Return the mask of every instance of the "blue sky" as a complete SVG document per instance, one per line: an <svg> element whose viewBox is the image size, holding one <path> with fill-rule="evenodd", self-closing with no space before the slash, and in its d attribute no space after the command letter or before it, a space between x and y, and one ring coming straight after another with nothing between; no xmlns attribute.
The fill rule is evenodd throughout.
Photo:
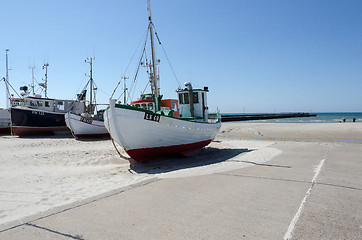
<svg viewBox="0 0 362 240"><path fill-rule="evenodd" d="M248 0L200 1L184 0L180 1L152 0L151 5L154 24L180 83L191 81L195 87L209 86L208 102L212 109L218 107L221 112L297 112L362 111L362 1L358 0ZM48 96L52 98L73 98L86 82L89 65L83 62L88 57L94 57L94 78L98 86L98 102L106 104L117 83L124 74L131 79L135 72L136 61L125 71L147 28L146 0L108 0L100 1L90 0L34 1L3 0L1 4L0 77L5 76L5 49L9 48L9 79L15 89L31 83L31 66L35 65L35 77L39 82L44 76L42 64L49 62ZM176 98L175 90L178 86L162 49L158 48L157 55L160 59L161 91L165 98ZM146 78L139 78L133 99L145 88ZM0 82L0 106L5 107L4 83Z"/></svg>

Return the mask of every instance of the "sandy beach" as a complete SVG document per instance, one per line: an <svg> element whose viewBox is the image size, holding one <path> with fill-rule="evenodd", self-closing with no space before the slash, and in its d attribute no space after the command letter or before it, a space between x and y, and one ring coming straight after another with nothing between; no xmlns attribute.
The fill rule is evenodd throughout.
<svg viewBox="0 0 362 240"><path fill-rule="evenodd" d="M283 202L286 212L280 215L279 225L272 234L266 230L255 230L260 223L256 222L247 224L251 228L239 233L233 222L228 225L228 221L244 221L254 218L253 211L248 212L253 216L244 216L244 220L235 215L235 211L247 211L234 207L232 198L230 206L222 206L223 213L209 209L212 213L202 212L215 220L221 217L217 214L222 214L226 222L212 224L220 224L229 229L226 235L228 239L237 239L244 234L248 235L250 239L262 239L265 235L273 239L288 238L288 234L306 239L321 239L313 235L313 231L304 231L303 226L308 226L318 232L317 226L329 228L344 216L328 213L336 219L322 220L313 215L315 225L302 218L292 224L309 183L313 183L317 171L321 171L326 182L340 175L344 176L329 184L347 187L351 192L349 206L340 203L345 213L353 214L349 228L340 227L339 231L350 239L358 239L362 232L362 205L357 200L362 198L362 159L360 155L362 148L362 123L261 123L235 122L222 124L222 128L217 138L198 155L188 158L170 158L141 165L132 165L126 160L119 157L110 140L92 141L79 141L67 136L22 138L4 135L0 135L0 205L0 239L23 239L30 232L39 239L47 239L47 235L38 234L39 228L25 231L23 225L30 229L33 224L69 234L74 230L55 220L56 225L47 226L46 216L57 217L57 213L67 214L66 209L79 209L90 202L104 201L122 193L126 196L118 201L133 205L141 195L127 195L127 189L145 182L159 191L166 182L175 196L191 198L190 203L196 201L196 206L212 205L213 200L218 199L218 192L227 191L216 184L212 187L203 183L204 188L199 189L200 179L207 179L211 184L219 178L239 174L248 175L247 184L254 186L253 198L236 190L246 183L234 186L235 182L223 181L236 188L227 193L229 197L237 199L247 206L253 201L268 201L276 206L281 204L276 201L279 191L281 195L287 188L293 196L293 201ZM219 239L217 234L210 237L209 233L197 230L179 230L175 225L172 232L166 231L164 237L150 234L151 238L166 239L202 238ZM261 188L266 187L257 184L260 178L266 178L271 172L266 171L266 166L275 166L274 178L289 179L281 190L275 189L267 196L263 194ZM331 169L335 166L319 162L323 159L328 163L328 155L332 158L334 149L348 149L348 153L335 152L347 163L338 169ZM128 232L123 239L137 239L147 236L147 230L153 226L143 226L143 235L139 233L132 235L132 226L121 228ZM209 188L213 188L213 193L206 199L193 199L188 191L196 187L201 195ZM83 237L75 239L95 239L99 237L96 232L87 234L86 228L76 231ZM172 206L179 200L165 197L164 208L174 210ZM306 205L299 215L305 217L314 212L313 207ZM292 187L293 181L303 182L301 189ZM107 235L105 239L122 239L117 235ZM332 210L326 205L317 207L318 212L324 209ZM162 213L156 222L147 224L162 224ZM185 182L189 187L187 191L178 182ZM209 230L213 225L205 220L204 224ZM326 169L330 169L335 175L328 176ZM112 212L111 204L103 211ZM275 220L268 218L269 223L272 227ZM122 211L127 211L127 206L123 205ZM268 191L274 188L272 183L264 183L271 184ZM141 212L134 215L142 216ZM273 212L278 209L268 209ZM127 155L119 148L122 154Z"/></svg>
<svg viewBox="0 0 362 240"><path fill-rule="evenodd" d="M273 139L284 140L282 139L291 140L321 140L325 139L330 140L353 140L362 141L362 123L337 123L339 122L333 123L266 123L244 122L231 122L222 125L221 133L231 136L237 136L246 139Z"/></svg>

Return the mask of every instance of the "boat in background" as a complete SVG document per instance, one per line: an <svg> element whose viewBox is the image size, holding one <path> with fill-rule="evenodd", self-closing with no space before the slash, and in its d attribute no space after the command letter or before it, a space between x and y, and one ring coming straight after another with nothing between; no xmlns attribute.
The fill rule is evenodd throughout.
<svg viewBox="0 0 362 240"><path fill-rule="evenodd" d="M8 64L8 53L9 49L6 49L6 77L2 78L1 81L4 81L5 85L6 97L6 108L0 108L0 133L3 134L10 133L11 125L9 107L9 98L10 100L9 93L9 82L8 69L9 71Z"/></svg>
<svg viewBox="0 0 362 240"><path fill-rule="evenodd" d="M11 118L10 109L8 108L9 109L0 108L0 134L10 134L11 132ZM14 97L10 98L10 102L12 107L19 106L24 106L24 99L20 97L18 98L12 98Z"/></svg>
<svg viewBox="0 0 362 240"><path fill-rule="evenodd" d="M63 134L70 133L65 123L64 116L70 109L76 112L83 112L85 107L82 103L72 100L55 99L36 97L24 97L24 106L11 107L11 122L12 132L16 135L20 136L39 135L50 135L58 133Z"/></svg>
<svg viewBox="0 0 362 240"><path fill-rule="evenodd" d="M166 156L175 155L189 156L199 152L215 138L221 126L221 117L219 113L208 114L207 99L208 88L198 89L194 89L190 83L186 83L184 89L178 88L177 92L179 100L173 99L162 100L162 95L160 94L158 69L155 67L159 62L155 56L153 29L149 0L148 3L149 18L148 31L151 41L152 59L148 64L147 57L145 62L141 60L139 64L147 67L147 71L151 88L151 94L142 94L140 99L133 102L129 105L116 103L116 99L110 99L110 104L104 113L105 125L109 132L113 140L122 146L130 157L136 162L140 163ZM145 57L144 51L142 56Z"/></svg>
<svg viewBox="0 0 362 240"><path fill-rule="evenodd" d="M0 134L6 134L10 133L10 113L8 109L6 109L0 108Z"/></svg>
<svg viewBox="0 0 362 240"><path fill-rule="evenodd" d="M70 134L69 130L66 126L64 118L64 114L70 110L81 113L85 111L85 104L74 100L56 99L47 98L47 67L50 65L46 63L43 68L46 70L45 77L45 84L39 85L45 87L45 95L44 99L41 95L34 93L34 79L32 86L33 96L31 96L26 85L20 89L24 91L22 94L24 102L23 105L13 106L10 108L11 120L11 125L12 131L15 135L22 136L50 135L59 133L62 134Z"/></svg>
<svg viewBox="0 0 362 240"><path fill-rule="evenodd" d="M109 134L107 130L104 125L103 114L104 110L97 111L97 105L95 99L95 93L96 87L92 75L93 70L92 69L93 58L88 58L90 66L90 78L83 89L81 93L77 95L77 102L81 102L86 105L85 111L81 113L77 113L71 110L65 114L65 118L66 126L70 129L72 133L77 139L92 138L109 138ZM89 84L89 94L90 98L88 104L86 98L87 88Z"/></svg>
<svg viewBox="0 0 362 240"><path fill-rule="evenodd" d="M80 113L82 114L76 114L72 112L67 112L65 115L65 119L66 125L71 131L74 136L78 139L82 139L105 138L109 138L110 136L104 124L103 118L103 114L104 110L100 110L96 115L92 114Z"/></svg>

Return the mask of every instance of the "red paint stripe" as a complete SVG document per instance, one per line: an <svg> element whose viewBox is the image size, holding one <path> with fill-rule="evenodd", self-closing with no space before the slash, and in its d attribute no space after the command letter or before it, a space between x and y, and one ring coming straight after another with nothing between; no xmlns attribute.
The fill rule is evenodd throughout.
<svg viewBox="0 0 362 240"><path fill-rule="evenodd" d="M0 130L0 134L10 134L11 132L11 128L9 127L1 127Z"/></svg>
<svg viewBox="0 0 362 240"><path fill-rule="evenodd" d="M150 160L153 160L162 157L173 155L183 155L183 153L192 151L193 150L202 148L207 145L213 140L212 139L208 140L195 143L187 144L177 145L162 147L135 149L134 149L126 151L129 156L135 161L139 163L146 162Z"/></svg>
<svg viewBox="0 0 362 240"><path fill-rule="evenodd" d="M136 100L131 102L131 105L139 103L147 103L154 102L154 100L152 99L139 99L141 100Z"/></svg>
<svg viewBox="0 0 362 240"><path fill-rule="evenodd" d="M75 134L76 138L81 139L95 139L102 138L107 139L105 138L110 138L110 137L109 133L103 133L101 134Z"/></svg>
<svg viewBox="0 0 362 240"><path fill-rule="evenodd" d="M20 136L30 136L43 135L54 134L55 131L65 131L70 133L70 131L66 126L52 127L32 127L16 126L12 126L12 130L15 135Z"/></svg>

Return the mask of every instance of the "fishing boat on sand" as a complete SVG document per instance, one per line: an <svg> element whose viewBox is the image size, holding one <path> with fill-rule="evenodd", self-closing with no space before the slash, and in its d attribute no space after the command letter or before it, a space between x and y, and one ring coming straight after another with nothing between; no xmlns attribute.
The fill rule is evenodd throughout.
<svg viewBox="0 0 362 240"><path fill-rule="evenodd" d="M104 125L103 114L104 110L97 111L96 106L97 108L95 93L96 87L92 75L93 75L92 64L94 58L88 58L90 66L90 77L88 81L82 91L77 97L77 101L86 104L85 112L79 113L73 112L72 110L68 111L65 115L65 121L67 126L71 131L74 136L78 139L93 138L109 138L109 134L107 130ZM89 85L89 101L86 105L87 100L86 99L87 88ZM93 114L96 112L98 114Z"/></svg>
<svg viewBox="0 0 362 240"><path fill-rule="evenodd" d="M64 114L70 110L81 113L85 111L85 104L74 100L56 99L47 98L47 67L50 65L46 63L43 67L46 69L45 78L45 84L39 85L45 88L45 97L43 97L39 94L35 94L34 89L34 80L32 86L33 93L31 97L26 86L25 86L20 89L24 91L22 94L24 103L17 106L13 106L10 108L12 132L16 135L23 136L49 135L59 133L63 134L65 133L69 133L69 129L66 126L64 118Z"/></svg>
<svg viewBox="0 0 362 240"><path fill-rule="evenodd" d="M159 87L159 72L156 66L160 60L156 60L154 42L154 27L151 16L150 6L148 1L149 20L148 29L151 45L151 52L152 60L144 62L140 61L140 65L146 66L151 89L151 93L147 94L142 94L140 99L134 101L129 105L117 103L115 99L110 99L110 104L104 113L105 125L114 141L122 146L130 157L135 161L140 163L166 156L173 155L178 155L189 156L199 152L214 139L221 126L221 118L219 113L209 113L207 103L207 94L209 91L207 87L200 89L194 89L190 83L186 83L184 88L179 87L176 91L178 95L178 99L162 99ZM155 34L160 44L159 37Z"/></svg>

